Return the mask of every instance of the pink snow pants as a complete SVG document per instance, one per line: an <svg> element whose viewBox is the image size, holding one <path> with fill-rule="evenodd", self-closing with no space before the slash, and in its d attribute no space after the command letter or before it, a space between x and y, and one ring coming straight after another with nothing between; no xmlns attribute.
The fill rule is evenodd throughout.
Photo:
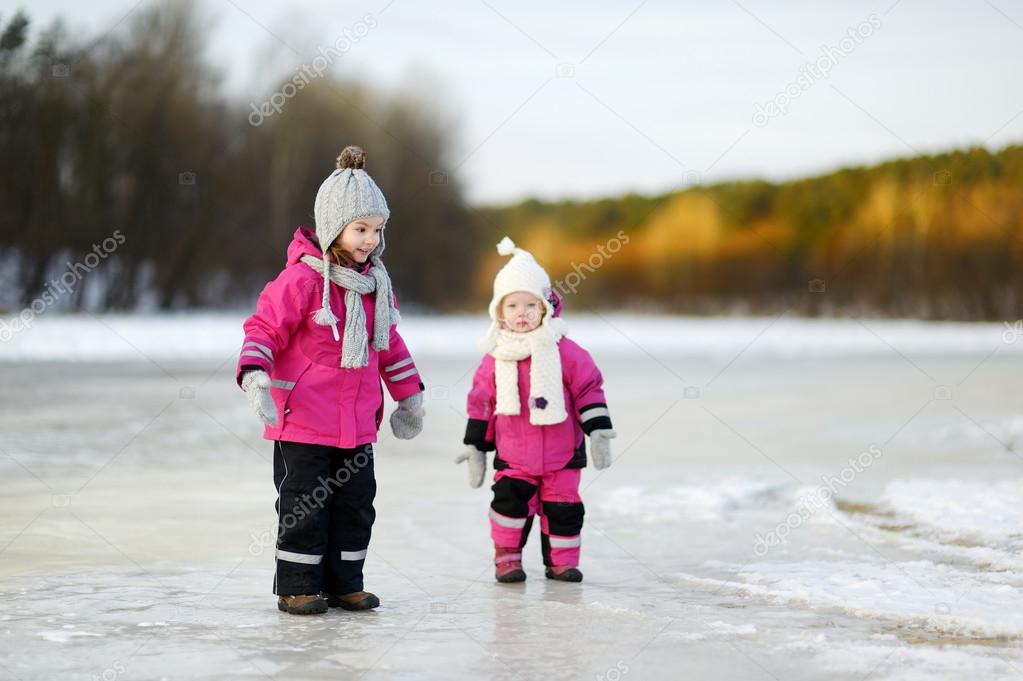
<svg viewBox="0 0 1023 681"><path fill-rule="evenodd" d="M525 545L535 514L540 516L542 553L545 566L578 566L580 553L580 536L583 523L584 507L579 494L581 469L577 468L559 470L539 476L528 474L512 468L495 471L493 488L494 496L490 511L491 536L497 548L521 548Z"/></svg>

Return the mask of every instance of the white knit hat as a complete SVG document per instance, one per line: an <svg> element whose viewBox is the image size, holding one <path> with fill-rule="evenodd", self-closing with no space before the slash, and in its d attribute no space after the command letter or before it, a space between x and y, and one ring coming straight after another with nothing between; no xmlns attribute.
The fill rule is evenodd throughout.
<svg viewBox="0 0 1023 681"><path fill-rule="evenodd" d="M498 253L504 256L513 256L496 275L493 286L493 296L489 306L489 314L495 327L499 326L500 306L502 299L509 294L517 292L527 292L542 300L545 308L545 314L542 321L543 325L549 326L554 318L554 299L550 279L547 273L536 261L530 252L517 247L509 237L505 236L497 245Z"/></svg>
<svg viewBox="0 0 1023 681"><path fill-rule="evenodd" d="M496 414L518 415L521 409L518 381L518 361L530 356L529 383L529 422L534 425L550 425L562 422L566 419L562 368L558 345L566 330L564 320L554 316L558 298L552 289L549 276L528 251L516 247L509 237L504 237L497 247L499 254L512 257L495 277L489 311L492 322L487 334L480 342L480 350L495 357ZM505 296L518 292L526 292L542 300L545 310L541 324L534 330L521 334L501 329L499 317L501 301Z"/></svg>
<svg viewBox="0 0 1023 681"><path fill-rule="evenodd" d="M337 168L322 183L317 193L314 204L316 235L323 253L324 275L324 285L321 310L317 311L316 322L323 325L335 325L338 320L329 306L329 247L340 234L348 223L359 218L383 217L385 226L390 214L384 195L365 169L366 152L358 146L347 146L336 159ZM383 230L378 245L370 255L370 260L376 265L385 247Z"/></svg>

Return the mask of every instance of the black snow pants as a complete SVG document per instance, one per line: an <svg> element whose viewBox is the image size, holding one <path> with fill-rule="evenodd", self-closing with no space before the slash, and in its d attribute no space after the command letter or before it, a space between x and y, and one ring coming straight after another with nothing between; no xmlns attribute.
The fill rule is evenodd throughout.
<svg viewBox="0 0 1023 681"><path fill-rule="evenodd" d="M349 449L276 440L274 450L274 478L278 493L276 505L278 520L274 592L279 595L317 594L321 592L344 594L363 590L363 569L375 516L373 503L376 492L372 445L368 444Z"/></svg>

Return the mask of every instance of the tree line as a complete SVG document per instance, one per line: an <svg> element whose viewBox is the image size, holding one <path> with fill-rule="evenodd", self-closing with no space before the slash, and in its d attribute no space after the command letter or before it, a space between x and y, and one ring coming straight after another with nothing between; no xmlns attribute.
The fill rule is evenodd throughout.
<svg viewBox="0 0 1023 681"><path fill-rule="evenodd" d="M514 205L479 208L488 223L504 224L521 244L544 256L556 279L573 283L570 292L579 306L627 306L694 313L747 312L769 314L787 310L808 315L877 315L953 319L1018 319L1023 317L1023 146L1011 145L994 152L980 147L890 161L867 167L846 168L820 176L781 183L754 180L690 187L652 197L630 196L595 201L523 202ZM608 252L607 245L621 246L616 254ZM493 257L488 267L491 272L498 264ZM479 277L480 296L486 279Z"/></svg>
<svg viewBox="0 0 1023 681"><path fill-rule="evenodd" d="M339 149L354 142L368 150L368 170L384 190L392 211L386 260L404 304L448 308L456 304L464 272L471 266L472 222L456 177L450 172L451 126L428 102L412 94L374 91L359 82L326 74L313 79L269 116L252 118L253 103L232 101L221 94L221 75L201 58L207 37L191 3L170 1L138 9L115 32L87 41L74 38L57 22L30 41L29 18L20 12L0 24L0 272L0 306L12 310L29 304L75 270L81 276L56 301L61 309L112 310L250 306L260 288L282 268L287 245L296 225L313 226L313 199L320 182L332 171ZM93 268L82 271L83 259L118 230L124 239Z"/></svg>
<svg viewBox="0 0 1023 681"><path fill-rule="evenodd" d="M692 313L773 313L787 310L810 315L864 314L957 319L1016 319L1023 316L1023 147L975 148L891 161L783 183L754 180L685 187L652 196L629 195L590 201L525 201L504 206L467 206L452 157L456 143L451 122L422 94L382 91L357 80L306 69L282 80L259 102L239 102L222 94L221 74L202 57L208 38L193 4L169 0L139 8L108 34L86 39L69 35L58 21L30 40L29 19L23 12L0 20L0 309L14 311L42 298L67 311L249 307L262 286L283 266L285 249L297 224L312 226L313 196L341 147L354 142L368 149L368 168L392 206L386 260L404 309L477 310L489 299L492 276L502 262L493 246L506 233L538 255L573 308L609 307Z"/></svg>

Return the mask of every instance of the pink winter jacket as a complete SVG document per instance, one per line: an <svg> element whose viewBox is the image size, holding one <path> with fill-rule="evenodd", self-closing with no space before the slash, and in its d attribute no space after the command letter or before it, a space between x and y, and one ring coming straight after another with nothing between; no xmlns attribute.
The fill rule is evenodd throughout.
<svg viewBox="0 0 1023 681"><path fill-rule="evenodd" d="M533 475L539 475L567 468L583 468L586 464L584 433L588 435L595 430L612 428L603 388L603 378L588 352L569 338L563 337L559 342L567 418L559 424L540 426L529 423L529 402L531 357L518 361L518 382L520 402L520 415L495 415L496 398L495 361L492 355L485 355L475 374L467 402L468 422L464 442L482 451L496 450L494 466L498 470L511 467Z"/></svg>
<svg viewBox="0 0 1023 681"><path fill-rule="evenodd" d="M238 364L237 379L240 386L243 370L262 368L271 376L271 395L278 409L277 427L265 426L264 438L350 448L374 442L383 416L382 379L393 399L397 401L424 390L418 371L396 327L391 326L389 350L377 352L370 341L367 366L351 369L340 367L340 341L335 341L330 327L317 325L312 318L321 304L323 277L299 259L306 253L322 259L322 253L311 230L301 227L296 230L288 250L287 265L277 278L266 285L259 297L255 313L244 322L245 337ZM338 328L343 329L345 313L344 290L332 284L330 295L331 307L340 320ZM375 294L363 294L361 298L367 321L367 332L372 340Z"/></svg>

